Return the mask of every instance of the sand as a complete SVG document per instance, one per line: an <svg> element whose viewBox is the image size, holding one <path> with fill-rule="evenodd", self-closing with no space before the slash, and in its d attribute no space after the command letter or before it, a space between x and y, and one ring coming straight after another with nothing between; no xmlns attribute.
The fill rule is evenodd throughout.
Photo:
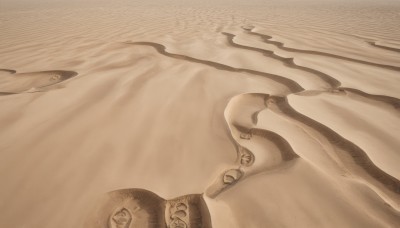
<svg viewBox="0 0 400 228"><path fill-rule="evenodd" d="M117 0L58 1L0 0L0 227L33 228L106 227L110 228L157 227L217 228L302 227L400 227L400 28L400 2L392 0L376 1L307 0L265 1L257 0L169 1Z"/></svg>

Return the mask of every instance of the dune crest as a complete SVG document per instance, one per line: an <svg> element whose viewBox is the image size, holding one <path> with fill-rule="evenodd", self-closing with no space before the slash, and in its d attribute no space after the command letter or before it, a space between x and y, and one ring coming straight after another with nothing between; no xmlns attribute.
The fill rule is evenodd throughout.
<svg viewBox="0 0 400 228"><path fill-rule="evenodd" d="M400 31L398 27L400 3L392 0L375 1L359 0L350 2L339 0L313 1L206 0L136 1L75 0L45 1L3 0L0 12L0 163L0 227L32 227L183 228L336 227L400 227L400 142L398 138L400 130Z"/></svg>

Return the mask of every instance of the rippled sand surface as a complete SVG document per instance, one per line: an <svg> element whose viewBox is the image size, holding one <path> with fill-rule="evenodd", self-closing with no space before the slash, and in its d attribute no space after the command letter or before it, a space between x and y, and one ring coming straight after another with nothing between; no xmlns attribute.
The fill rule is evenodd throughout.
<svg viewBox="0 0 400 228"><path fill-rule="evenodd" d="M83 227L140 228L186 227L192 228L335 227L400 227L400 2L392 0L378 1L360 0L349 2L338 0L271 1L251 0L177 1L114 1L92 0L54 1L0 0L0 227L59 228Z"/></svg>

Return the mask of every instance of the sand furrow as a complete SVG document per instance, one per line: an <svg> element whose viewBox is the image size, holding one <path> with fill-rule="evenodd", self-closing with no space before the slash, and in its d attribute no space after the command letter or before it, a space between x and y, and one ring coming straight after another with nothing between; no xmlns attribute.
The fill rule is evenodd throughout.
<svg viewBox="0 0 400 228"><path fill-rule="evenodd" d="M339 81L332 77L320 71L310 68L302 66L299 65L294 62L294 58L286 58L281 56L277 54L272 51L263 49L239 44L234 42L235 35L228 33L222 33L227 36L229 44L234 47L258 52L266 56L280 61L286 66L292 68L297 69L314 74L315 75L328 84L332 87L337 87L341 85Z"/></svg>
<svg viewBox="0 0 400 228"><path fill-rule="evenodd" d="M375 165L364 151L352 142L344 138L331 129L324 125L298 112L291 107L285 97L281 97L271 96L268 102L268 108L277 113L284 115L288 118L313 130L328 140L330 144L336 147L336 153L348 169L355 175L360 177L377 188L381 190L395 202L398 202L400 197L400 181L385 172ZM398 209L398 204L394 206Z"/></svg>
<svg viewBox="0 0 400 228"><path fill-rule="evenodd" d="M201 64L205 65L221 70L233 72L244 73L265 77L281 84L285 86L292 92L299 92L304 90L298 83L282 76L277 75L249 69L237 68L223 64L211 61L199 59L184 55L170 53L166 51L166 47L161 44L150 42L126 42L126 44L135 45L139 45L150 46L154 48L161 54L165 56L173 58Z"/></svg>
<svg viewBox="0 0 400 228"><path fill-rule="evenodd" d="M347 98L352 99L356 99L361 100L368 103L374 102L378 102L385 105L389 106L392 111L393 109L397 111L400 107L400 99L395 97L387 96L383 95L379 95L367 93L361 90L347 87L337 87L339 88L334 88L326 91L318 90L306 90L301 92L295 93L296 95L301 96L317 96L322 93L332 93L336 94L347 95ZM375 106L378 108L381 106Z"/></svg>
<svg viewBox="0 0 400 228"><path fill-rule="evenodd" d="M376 43L376 41L372 41L370 42L366 42L372 46L382 49L391 51L400 53L400 49L398 48L391 47L382 45Z"/></svg>
<svg viewBox="0 0 400 228"><path fill-rule="evenodd" d="M370 94L360 90L352 88L341 87L340 89L350 92L363 97L367 99L385 103L391 106L395 109L398 110L400 107L400 99L398 98L382 95L380 95Z"/></svg>
<svg viewBox="0 0 400 228"><path fill-rule="evenodd" d="M96 0L2 0L0 16L0 124L0 196L0 227L15 227L68 228L72 227L143 228L167 228L351 227L400 227L400 172L397 134L400 130L399 54L400 34L398 27L400 3L393 0L372 1L312 0L263 1L229 0L176 0L164 1L120 0L116 1Z"/></svg>
<svg viewBox="0 0 400 228"><path fill-rule="evenodd" d="M270 57L278 60L285 64L286 66L304 71L311 73L317 76L322 80L329 84L331 87L331 89L325 92L330 92L334 90L339 90L337 91L345 90L351 92L368 99L385 103L390 105L397 109L400 107L400 99L393 97L381 95L377 95L369 94L363 91L357 89L351 88L339 87L341 86L341 82L329 75L317 70L311 68L298 65L294 62L294 58L288 58L282 57L276 54L272 51L254 47L239 44L234 42L236 35L228 33L222 33L228 37L228 42L232 47L259 52L268 57ZM317 95L318 93L316 90L314 94Z"/></svg>
<svg viewBox="0 0 400 228"><path fill-rule="evenodd" d="M371 66L378 67L390 70L399 71L400 71L400 67L396 66L382 64L351 58L334 54L317 51L305 50L287 47L284 46L284 43L277 41L271 41L272 37L264 34L258 33L253 31L253 29L246 29L244 28L248 34L254 35L259 37L266 43L271 44L285 51L299 53L316 55L329 57L347 61L363 64Z"/></svg>

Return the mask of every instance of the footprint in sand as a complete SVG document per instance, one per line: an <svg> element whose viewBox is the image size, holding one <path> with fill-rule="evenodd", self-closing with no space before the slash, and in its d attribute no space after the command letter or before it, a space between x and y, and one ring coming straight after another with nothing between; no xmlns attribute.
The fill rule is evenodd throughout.
<svg viewBox="0 0 400 228"><path fill-rule="evenodd" d="M252 136L251 133L241 133L240 136L241 139L250 140Z"/></svg>
<svg viewBox="0 0 400 228"><path fill-rule="evenodd" d="M255 158L252 152L245 148L241 146L239 146L238 151L239 149L240 157L240 164L247 167L252 165L254 162Z"/></svg>
<svg viewBox="0 0 400 228"><path fill-rule="evenodd" d="M170 223L169 227L172 228L187 228L187 227L186 223L182 221L182 220L178 218L174 218L172 222Z"/></svg>
<svg viewBox="0 0 400 228"><path fill-rule="evenodd" d="M130 224L131 224L132 216L128 209L124 208L120 209L118 209L111 218L110 221L110 228L129 228Z"/></svg>
<svg viewBox="0 0 400 228"><path fill-rule="evenodd" d="M224 184L228 184L230 185L235 183L241 178L242 174L242 172L240 170L236 169L231 169L224 173L223 180Z"/></svg>
<svg viewBox="0 0 400 228"><path fill-rule="evenodd" d="M167 202L167 209L169 206L169 211L170 217L169 215L170 220L165 221L169 223L169 227L172 228L186 228L189 222L187 201L184 196L183 198L178 198L178 203L174 200Z"/></svg>
<svg viewBox="0 0 400 228"><path fill-rule="evenodd" d="M143 189L123 189L110 192L100 199L88 218L84 227L93 228L101 227L114 228L204 228L211 228L211 218L206 204L201 194L194 194L181 196L170 200L165 200L154 193Z"/></svg>

